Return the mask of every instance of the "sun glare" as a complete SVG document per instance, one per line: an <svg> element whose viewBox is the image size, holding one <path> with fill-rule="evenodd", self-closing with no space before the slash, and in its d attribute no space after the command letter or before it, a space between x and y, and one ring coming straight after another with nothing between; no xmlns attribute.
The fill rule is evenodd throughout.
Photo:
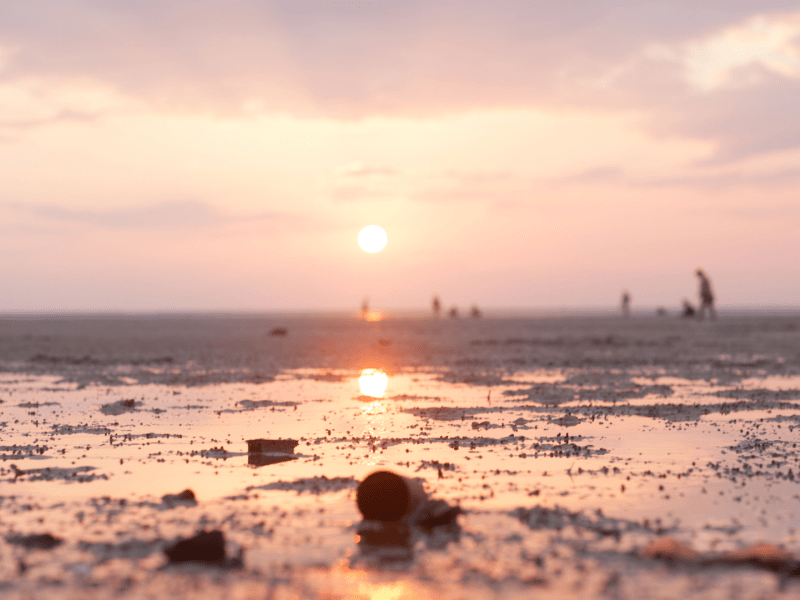
<svg viewBox="0 0 800 600"><path fill-rule="evenodd" d="M381 251L386 245L388 239L385 230L379 226L375 225L370 225L363 228L358 235L358 244L365 252L374 253Z"/></svg>
<svg viewBox="0 0 800 600"><path fill-rule="evenodd" d="M364 369L359 378L359 387L362 395L381 399L384 395L388 385L388 375L382 371L374 369Z"/></svg>
<svg viewBox="0 0 800 600"><path fill-rule="evenodd" d="M383 312L376 310L367 310L362 313L363 319L369 322L377 322L382 320L384 316Z"/></svg>

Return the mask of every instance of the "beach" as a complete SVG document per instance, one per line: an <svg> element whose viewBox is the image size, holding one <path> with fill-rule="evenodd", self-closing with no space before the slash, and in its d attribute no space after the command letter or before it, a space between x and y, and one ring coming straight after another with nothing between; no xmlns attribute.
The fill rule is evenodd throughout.
<svg viewBox="0 0 800 600"><path fill-rule="evenodd" d="M453 319L385 314L371 322L347 314L147 315L11 315L0 318L0 595L4 598L369 598L788 598L800 595L800 314L727 314L714 321L651 315L508 315ZM406 544L381 547L364 543L362 519L355 502L357 483L379 469L419 480L427 495L461 511L449 522L412 530ZM202 531L222 532L225 560L172 562L165 551ZM254 451L248 440L296 440L292 449Z"/></svg>

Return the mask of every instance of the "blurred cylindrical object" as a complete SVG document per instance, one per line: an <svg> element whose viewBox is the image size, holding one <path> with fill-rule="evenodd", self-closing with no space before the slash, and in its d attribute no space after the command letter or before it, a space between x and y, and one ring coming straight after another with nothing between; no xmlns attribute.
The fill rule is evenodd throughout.
<svg viewBox="0 0 800 600"><path fill-rule="evenodd" d="M369 475L359 484L356 495L358 507L365 520L388 521L398 521L412 514L426 499L426 494L421 484L418 480L409 479L388 471L378 471Z"/></svg>

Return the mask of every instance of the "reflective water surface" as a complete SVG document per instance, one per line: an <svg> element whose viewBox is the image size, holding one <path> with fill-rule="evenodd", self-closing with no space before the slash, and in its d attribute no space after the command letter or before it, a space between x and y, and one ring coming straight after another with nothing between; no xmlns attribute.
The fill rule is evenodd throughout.
<svg viewBox="0 0 800 600"><path fill-rule="evenodd" d="M197 596L373 598L598 597L676 597L712 593L711 597L790 597L800 592L796 579L761 568L678 566L638 556L653 541L668 535L710 558L763 540L800 557L800 453L798 449L800 382L790 353L772 356L700 350L696 360L652 361L644 350L637 362L614 353L627 345L592 335L576 351L590 357L597 346L612 352L609 363L517 365L513 360L521 343L493 342L498 333L476 329L465 338L468 348L490 349L486 361L505 357L500 369L489 369L474 356L465 365L380 363L380 354L370 354L368 366L289 367L263 380L192 383L142 382L142 364L129 366L130 382L117 379L125 368L114 363L114 384L86 383L70 376L7 370L0 374L0 586L4 598ZM390 561L363 554L355 540L359 516L354 499L356 483L379 468L421 479L429 496L462 507L458 539L433 532L416 540L411 557ZM242 552L244 568L235 572L195 565L165 569L164 548L177 539L210 529L223 530L230 555ZM247 439L297 440L293 453L248 453ZM17 540L46 532L64 541L50 550L27 547ZM197 502L163 499L189 488ZM185 374L193 365L147 366ZM709 342L708 330L681 334ZM567 343L540 336L545 348Z"/></svg>

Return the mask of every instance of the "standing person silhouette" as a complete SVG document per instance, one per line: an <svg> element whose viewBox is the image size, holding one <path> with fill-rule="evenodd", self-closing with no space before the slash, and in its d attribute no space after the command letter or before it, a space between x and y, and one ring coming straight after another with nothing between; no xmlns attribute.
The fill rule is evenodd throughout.
<svg viewBox="0 0 800 600"><path fill-rule="evenodd" d="M438 295L434 295L432 299L432 307L433 315L436 319L440 316L441 308L441 303L440 299Z"/></svg>
<svg viewBox="0 0 800 600"><path fill-rule="evenodd" d="M629 292L626 290L622 292L621 301L621 309L623 317L630 317L630 309L631 297Z"/></svg>
<svg viewBox="0 0 800 600"><path fill-rule="evenodd" d="M709 279L701 269L697 269L696 274L699 279L699 287L700 305L698 309L697 315L700 320L703 320L705 313L705 309L708 308L710 317L713 321L716 317L714 306L714 297Z"/></svg>

